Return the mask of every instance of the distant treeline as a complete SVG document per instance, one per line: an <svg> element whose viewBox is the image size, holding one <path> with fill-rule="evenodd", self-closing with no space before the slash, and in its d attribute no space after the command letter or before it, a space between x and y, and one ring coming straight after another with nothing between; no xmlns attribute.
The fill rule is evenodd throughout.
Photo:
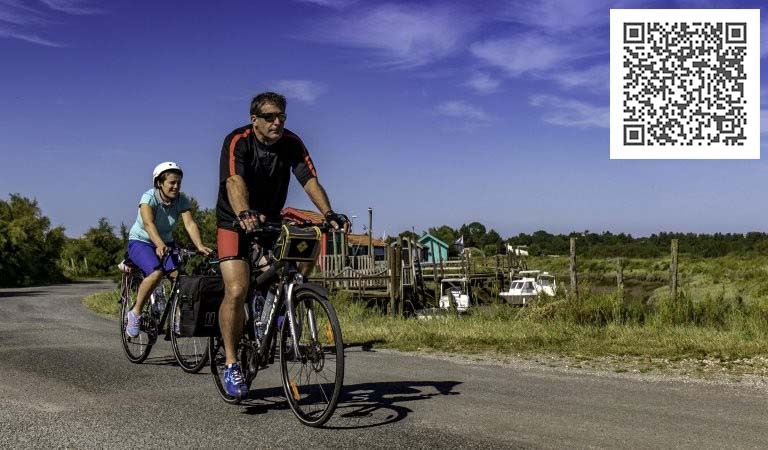
<svg viewBox="0 0 768 450"><path fill-rule="evenodd" d="M117 232L107 219L102 218L80 238L67 238L62 227L51 227L50 220L42 214L37 202L16 194L11 194L8 201L0 200L0 287L8 287L43 284L81 278L115 276L116 264L122 259L127 246L129 227L122 223ZM457 240L463 237L464 248L477 248L489 255L506 253L506 245L525 246L531 255L568 255L570 246L569 237L576 237L579 257L656 257L669 255L671 239L679 239L680 253L703 257L718 257L730 254L768 254L768 234L762 232L714 234L678 233L661 233L635 239L630 234L605 232L599 234L588 231L554 235L541 230L528 235L524 233L504 239L495 231L478 222L472 222L455 229L446 225L430 228L426 231L450 245L450 256L458 255ZM200 228L203 241L210 246L215 245L216 227L215 211L211 209L200 209L197 201L192 199L193 215ZM181 246L190 247L191 243L181 225L174 232L175 241ZM401 235L413 235L410 230ZM138 213L136 209L130 216Z"/></svg>
<svg viewBox="0 0 768 450"><path fill-rule="evenodd" d="M92 277L109 277L117 274L116 265L123 257L127 247L129 227L122 223L117 233L106 218L99 219L96 225L90 228L79 238L69 238L65 236L63 227L51 227L49 219L43 215L36 201L28 199L18 194L11 194L8 201L0 200L0 287L13 287L45 284ZM204 242L215 245L215 216L213 210L198 210L198 203L192 199L194 216L200 227ZM176 242L183 246L190 246L190 242L181 225L175 231ZM130 215L138 214L138 209Z"/></svg>
<svg viewBox="0 0 768 450"><path fill-rule="evenodd" d="M702 257L718 257L730 254L768 254L768 233L761 232L700 234L694 233L674 233L664 232L645 237L634 238L631 234L604 232L600 234L587 231L555 235L542 230L529 234L523 233L504 239L493 229L488 230L484 225L478 222L472 222L455 229L445 225L430 228L426 231L450 245L449 255L453 256L458 254L457 240L463 237L464 248L479 248L487 255L506 252L506 244L514 246L526 246L530 255L540 256L547 255L568 255L570 250L570 237L576 237L578 253L581 257L629 257L646 258L670 255L671 239L678 239L681 253ZM411 231L404 231L403 235L413 235Z"/></svg>
<svg viewBox="0 0 768 450"><path fill-rule="evenodd" d="M768 254L768 234L764 232L699 234L695 233L675 233L663 232L645 237L633 238L630 234L605 232L599 234L586 231L564 235L553 235L544 231L537 231L530 235L522 233L506 241L513 245L527 245L530 255L569 255L571 237L576 237L578 254L583 257L614 257L618 256L643 258L665 256L670 254L671 239L678 239L680 252L688 255L702 257L719 257L731 254Z"/></svg>

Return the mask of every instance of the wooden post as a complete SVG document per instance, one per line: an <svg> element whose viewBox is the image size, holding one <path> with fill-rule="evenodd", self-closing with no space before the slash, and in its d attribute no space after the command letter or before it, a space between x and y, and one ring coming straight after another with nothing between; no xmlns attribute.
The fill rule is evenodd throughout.
<svg viewBox="0 0 768 450"><path fill-rule="evenodd" d="M577 273L576 268L576 238L571 237L570 240L570 275L571 291L570 300L574 301L578 301Z"/></svg>
<svg viewBox="0 0 768 450"><path fill-rule="evenodd" d="M440 267L441 279L445 278L445 271L444 260L442 256L442 253L440 253ZM447 259L447 252L446 254L446 261Z"/></svg>
<svg viewBox="0 0 768 450"><path fill-rule="evenodd" d="M402 251L402 239L399 235L398 239L398 243L396 244L397 256L396 260L397 268L397 274L396 285L399 289L398 293L398 297L399 303L403 303L405 295L404 294L403 278L404 278L403 268Z"/></svg>
<svg viewBox="0 0 768 450"><path fill-rule="evenodd" d="M388 287L390 299L389 306L389 315L394 317L395 313L397 292L398 290L396 286L396 274L397 268L396 259L397 261L396 255L397 249L394 247L389 250L389 271L390 269L389 285Z"/></svg>
<svg viewBox="0 0 768 450"><path fill-rule="evenodd" d="M439 301L439 286L436 263L435 245L434 241L430 241L430 245L432 264L431 266L432 270L434 297L436 301ZM422 266L422 275L424 275L423 270Z"/></svg>
<svg viewBox="0 0 768 450"><path fill-rule="evenodd" d="M624 296L624 292L623 269L623 265L622 260L620 257L616 259L617 281L617 287L619 299L623 304Z"/></svg>
<svg viewBox="0 0 768 450"><path fill-rule="evenodd" d="M346 267L346 263L348 248L347 238L346 234L340 234L340 239L341 253L342 255L340 263L340 270L342 270ZM349 288L350 284L349 280L345 280L343 283L345 289Z"/></svg>
<svg viewBox="0 0 768 450"><path fill-rule="evenodd" d="M672 239L671 244L671 253L670 276L670 285L673 302L677 302L678 280L678 239Z"/></svg>
<svg viewBox="0 0 768 450"><path fill-rule="evenodd" d="M372 235L372 209L370 206L368 209L369 216L368 237L368 250L369 258L371 262L371 267L373 267L374 256L373 252Z"/></svg>

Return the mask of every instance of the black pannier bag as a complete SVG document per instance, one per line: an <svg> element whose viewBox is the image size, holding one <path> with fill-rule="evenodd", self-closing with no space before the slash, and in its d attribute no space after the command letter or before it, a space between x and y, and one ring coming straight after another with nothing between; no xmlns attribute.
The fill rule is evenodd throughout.
<svg viewBox="0 0 768 450"><path fill-rule="evenodd" d="M219 335L219 309L224 296L224 285L221 277L204 275L180 275L178 284L177 293L179 301L180 317L178 335L184 337L197 336L201 337Z"/></svg>
<svg viewBox="0 0 768 450"><path fill-rule="evenodd" d="M321 232L319 228L315 226L311 227L301 227L290 225L282 225L282 231L275 247L274 255L277 260L306 261L315 262L320 251L321 239Z"/></svg>

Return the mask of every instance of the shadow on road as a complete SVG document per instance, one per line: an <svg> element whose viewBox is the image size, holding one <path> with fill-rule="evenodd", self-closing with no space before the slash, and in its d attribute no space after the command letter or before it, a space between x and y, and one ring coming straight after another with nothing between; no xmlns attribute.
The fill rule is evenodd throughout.
<svg viewBox="0 0 768 450"><path fill-rule="evenodd" d="M37 290L2 290L0 293L0 298L13 297L23 297L43 295L47 293L45 291Z"/></svg>
<svg viewBox="0 0 768 450"><path fill-rule="evenodd" d="M400 421L414 411L404 405L410 402L430 399L437 396L460 395L453 389L462 382L452 381L402 381L400 382L376 382L344 386L339 404L333 417L325 428L336 429L352 429L376 427ZM245 413L254 415L267 413L272 410L280 410L289 409L281 387L251 390L248 402L243 403L246 408Z"/></svg>
<svg viewBox="0 0 768 450"><path fill-rule="evenodd" d="M142 363L145 365L170 366L178 366L178 363L174 355L166 355L164 356L149 357Z"/></svg>
<svg viewBox="0 0 768 450"><path fill-rule="evenodd" d="M374 346L383 343L387 341L383 340L370 340L365 342L355 343L357 342L349 343L344 343L344 349L347 349L356 347L360 347L364 351L372 351Z"/></svg>

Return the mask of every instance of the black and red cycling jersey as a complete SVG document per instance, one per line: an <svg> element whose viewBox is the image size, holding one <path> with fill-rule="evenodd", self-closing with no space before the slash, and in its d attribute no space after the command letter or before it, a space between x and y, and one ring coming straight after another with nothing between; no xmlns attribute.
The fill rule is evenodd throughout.
<svg viewBox="0 0 768 450"><path fill-rule="evenodd" d="M232 230L236 215L230 204L225 181L233 175L240 175L244 180L248 189L249 208L257 211L269 218L278 218L286 201L291 170L303 187L311 179L317 176L313 163L304 144L296 134L285 128L281 139L268 146L256 140L251 124L232 131L225 139L221 150L220 167L220 180L216 210L218 227Z"/></svg>

